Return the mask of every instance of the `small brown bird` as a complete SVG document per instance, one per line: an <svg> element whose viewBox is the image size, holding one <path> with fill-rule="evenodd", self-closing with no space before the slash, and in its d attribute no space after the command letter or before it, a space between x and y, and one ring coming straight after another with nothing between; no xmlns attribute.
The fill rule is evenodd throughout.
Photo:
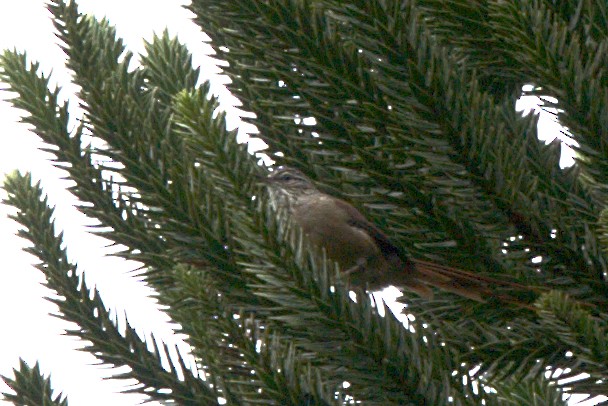
<svg viewBox="0 0 608 406"><path fill-rule="evenodd" d="M378 290L390 285L410 290L426 298L432 297L432 286L481 302L495 296L492 288L500 285L529 290L526 286L481 276L450 267L435 264L406 257L389 239L386 235L370 222L353 206L342 200L321 192L303 173L293 168L281 167L270 174L265 181L270 194L271 202L276 209L285 210L302 230L311 243L325 250L328 258L338 263L344 274L347 274L352 285L370 290Z"/></svg>

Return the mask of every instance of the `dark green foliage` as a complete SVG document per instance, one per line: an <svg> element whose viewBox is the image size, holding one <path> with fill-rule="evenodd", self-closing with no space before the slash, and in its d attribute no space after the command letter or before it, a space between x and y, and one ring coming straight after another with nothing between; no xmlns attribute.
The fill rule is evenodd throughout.
<svg viewBox="0 0 608 406"><path fill-rule="evenodd" d="M141 262L148 282L190 343L199 374L189 371L180 357L165 370L160 364L167 346L154 340L152 352L130 327L120 333L95 289L91 291L66 257L40 187L18 173L6 179L7 203L18 208L23 237L31 241L49 286L58 296L59 316L78 325L67 333L89 341L86 349L111 366L129 365L131 372L116 377L137 379L141 385L131 389L155 400L172 400L180 404L215 404L222 397L231 405L338 405L358 401L365 405L474 405L563 404L562 393L608 394L606 246L605 177L606 82L604 68L608 42L605 6L594 2L525 1L520 3L491 1L313 0L194 0L189 7L226 66L231 91L243 102L274 160L299 167L323 188L351 201L410 255L490 276L541 287L528 293L496 286L497 295L510 295L530 306L522 308L493 301L478 303L440 291L430 300L405 295L407 311L416 317L406 328L391 312L383 317L362 291L354 302L333 266L281 214L272 211L257 180L266 173L226 127L224 114L199 77L188 50L165 32L147 44L137 66L109 23L79 14L76 4L54 0L48 5L85 113L77 127L70 131L68 107L24 54L6 50L0 59L0 77L17 96L12 100L75 185L70 189L81 202L79 209L100 223L95 231L126 249L118 255ZM521 117L513 108L523 84L534 83L537 93L558 98L559 117L580 145L577 166L559 169L560 145L538 143L535 116ZM18 396L26 396L39 373L24 385L12 385ZM556 379L589 373L588 377L560 387Z"/></svg>
<svg viewBox="0 0 608 406"><path fill-rule="evenodd" d="M240 1L221 3L198 1L192 7L202 25L216 32L217 40L231 51L219 54L231 63L227 70L234 82L231 88L248 108L256 112L264 140L275 150L284 151L284 162L301 166L308 174L320 166L349 175L337 177L344 194L355 188L356 199L376 208L380 199L404 210L368 210L371 217L384 220L393 235L414 254L497 275L515 273L519 277L535 278L529 259L541 253L550 269L560 269L560 276L582 278L599 292L597 299L606 306L606 286L598 277L607 269L594 237L585 231L597 222L598 202L580 181L578 171L560 172L555 147L541 147L537 141L534 118L523 119L514 112L512 98L496 99L481 87L473 74L458 69L459 58L432 44L429 31L416 8L400 1L351 3L321 2L282 2L278 0L267 3ZM520 234L526 238L511 245L507 257L499 249L507 238ZM314 116L316 125L297 125L294 120ZM565 248L584 244L586 252ZM333 179L326 170L316 169L322 177ZM377 195L360 197L357 188ZM243 37L260 38L260 42L243 41ZM295 22L291 24L272 24L281 19ZM550 237L555 228L559 240ZM310 157L297 158L306 151Z"/></svg>
<svg viewBox="0 0 608 406"><path fill-rule="evenodd" d="M517 406L524 405L531 406L564 405L567 403L562 400L562 393L553 386L550 381L540 378L541 379L528 380L521 382L517 380L507 379L503 380L499 383L495 383L495 387L499 393L497 403L503 406Z"/></svg>
<svg viewBox="0 0 608 406"><path fill-rule="evenodd" d="M53 397L51 386L50 377L46 378L41 374L40 368L37 362L32 369L25 361L21 360L19 370L14 370L14 379L3 376L1 377L16 394L3 393L5 399L16 405L64 406L68 405L67 399L60 393Z"/></svg>

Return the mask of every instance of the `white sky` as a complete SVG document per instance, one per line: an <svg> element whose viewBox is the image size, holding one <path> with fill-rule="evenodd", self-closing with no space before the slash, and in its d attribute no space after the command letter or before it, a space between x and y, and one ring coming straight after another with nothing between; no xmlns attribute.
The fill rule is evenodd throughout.
<svg viewBox="0 0 608 406"><path fill-rule="evenodd" d="M0 348L0 374L12 376L12 368L17 367L19 356L32 365L38 360L45 375L52 373L52 387L65 392L71 405L106 405L123 406L139 404L144 398L138 395L117 393L125 387L124 382L116 380L103 380L117 371L94 365L97 361L92 355L74 350L82 346L78 340L62 336L62 331L71 325L47 314L55 309L43 297L51 293L40 284L44 281L42 273L32 267L33 258L20 250L26 243L14 236L19 226L6 218L6 207L0 205L0 257L5 258L0 275L0 322L3 330ZM150 292L143 284L127 272L136 266L107 255L106 242L83 231L87 220L73 208L74 200L65 189L67 183L59 179L62 174L46 161L47 156L36 149L42 144L25 126L17 123L19 113L4 101L0 101L0 176L15 169L32 172L35 179L40 179L52 205L56 205L57 224L63 230L70 257L85 273L88 286L96 285L106 305L120 314L126 311L132 326L148 336L152 329L157 337L168 343L181 343L179 339L173 336L166 317L147 296ZM218 69L206 55L211 53L210 48L202 42L206 38L189 19L189 13L181 7L185 0L162 1L158 0L78 0L80 10L100 17L107 16L131 51L143 51L143 39L151 40L153 33L168 27L171 34L177 34L195 56L194 63L202 66L203 74L212 80L232 123L236 126L236 112L228 107L235 101L222 87L223 80L217 76ZM11 48L26 50L30 59L40 61L46 73L53 69L53 79L61 85L69 84L69 77L63 65L63 53L56 45L52 24L42 0L5 0L0 18L0 49ZM547 115L541 119L545 138L553 138L561 130ZM530 108L534 101L527 100L520 108ZM0 392L8 388L0 380ZM74 87L67 86L65 98Z"/></svg>

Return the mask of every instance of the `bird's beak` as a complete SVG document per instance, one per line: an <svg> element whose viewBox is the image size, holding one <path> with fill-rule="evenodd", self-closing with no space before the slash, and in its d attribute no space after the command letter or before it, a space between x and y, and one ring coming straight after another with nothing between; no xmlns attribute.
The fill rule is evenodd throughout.
<svg viewBox="0 0 608 406"><path fill-rule="evenodd" d="M266 186L267 185L270 183L270 179L268 176L268 174L262 174L258 173L256 174L255 175L255 180L258 185Z"/></svg>

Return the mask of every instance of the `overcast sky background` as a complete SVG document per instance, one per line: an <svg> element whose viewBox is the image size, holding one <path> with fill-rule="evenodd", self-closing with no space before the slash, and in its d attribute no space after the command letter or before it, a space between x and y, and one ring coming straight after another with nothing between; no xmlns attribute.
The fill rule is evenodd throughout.
<svg viewBox="0 0 608 406"><path fill-rule="evenodd" d="M35 259L21 251L26 242L14 236L18 228L17 224L6 218L7 208L0 205L0 258L4 258L0 276L0 374L11 376L20 356L31 365L38 360L45 375L52 373L52 386L64 392L72 405L100 405L129 406L139 404L144 398L138 395L117 393L126 387L124 381L103 380L118 371L92 365L98 362L92 355L75 350L82 346L78 340L60 335L71 324L47 315L55 309L43 297L51 293L40 284L44 281L43 274L31 266ZM65 189L68 182L60 180L61 172L52 167L47 160L49 156L37 150L41 143L24 125L17 123L20 114L2 99L0 103L0 178L15 169L32 172L34 179L41 180L51 204L55 206L57 226L64 231L64 239L71 260L85 272L87 285L96 286L107 306L120 314L126 312L131 325L148 338L151 331L164 342L177 344L184 351L188 348L180 338L173 335L167 318L148 297L150 292L139 279L128 273L137 265L108 256L107 241L86 233L85 226L92 223L73 208L75 200ZM166 28L188 46L194 57L194 63L202 68L203 75L212 81L214 90L227 111L231 126L238 126L237 113L232 107L236 102L221 85L227 81L217 75L219 70L207 55L212 53L211 48L202 42L207 38L190 20L191 14L181 7L187 0L106 0L102 2L93 0L78 0L80 10L100 18L107 17L132 52L143 52L143 39L150 41L154 32L159 33ZM64 55L56 44L52 23L43 0L4 0L0 20L0 49L15 48L27 51L30 60L39 61L45 73L53 72L53 81L64 87L63 97L69 97L75 88L69 84L69 75L64 66ZM551 139L560 134L560 128L546 113L541 119L543 138ZM519 109L532 109L535 99L520 101ZM562 164L572 163L571 156L564 156ZM9 389L0 380L0 392ZM6 98L6 93L0 93L0 99ZM386 297L395 295L392 291L386 293Z"/></svg>

